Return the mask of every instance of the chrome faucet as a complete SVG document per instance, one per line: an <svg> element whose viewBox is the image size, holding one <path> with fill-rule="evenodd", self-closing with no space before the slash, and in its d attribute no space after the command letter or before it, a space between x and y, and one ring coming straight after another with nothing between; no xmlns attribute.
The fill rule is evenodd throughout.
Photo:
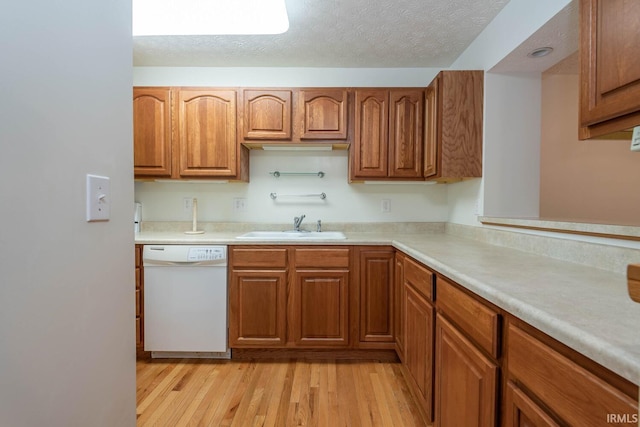
<svg viewBox="0 0 640 427"><path fill-rule="evenodd" d="M302 215L298 217L294 217L294 231L300 232L300 226L302 222L305 217L304 213L303 215Z"/></svg>

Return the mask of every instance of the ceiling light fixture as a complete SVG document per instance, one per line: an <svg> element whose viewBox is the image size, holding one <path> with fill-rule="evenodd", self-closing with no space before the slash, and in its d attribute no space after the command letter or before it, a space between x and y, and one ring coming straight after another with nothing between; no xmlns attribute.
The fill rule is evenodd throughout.
<svg viewBox="0 0 640 427"><path fill-rule="evenodd" d="M529 57L534 58L538 58L546 56L552 52L554 48L550 47L542 47L533 50L526 55Z"/></svg>
<svg viewBox="0 0 640 427"><path fill-rule="evenodd" d="M239 35L262 34L280 34L285 32L290 28L286 9L285 0L137 0L133 0L133 36L192 35Z"/></svg>

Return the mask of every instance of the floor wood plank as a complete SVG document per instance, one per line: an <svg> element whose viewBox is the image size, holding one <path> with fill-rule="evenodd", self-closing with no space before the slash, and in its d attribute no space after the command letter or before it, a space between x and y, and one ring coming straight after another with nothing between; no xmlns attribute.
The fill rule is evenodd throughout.
<svg viewBox="0 0 640 427"><path fill-rule="evenodd" d="M379 427L394 426L421 427L425 424L406 384L398 363L372 360L367 361L325 359L222 360L190 359L170 360L166 359L147 359L137 361L137 426L233 426L287 427L291 426L346 427Z"/></svg>

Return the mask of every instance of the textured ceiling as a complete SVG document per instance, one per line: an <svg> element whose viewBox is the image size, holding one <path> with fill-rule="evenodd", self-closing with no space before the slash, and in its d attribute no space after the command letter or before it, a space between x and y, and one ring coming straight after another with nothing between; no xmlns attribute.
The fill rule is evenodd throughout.
<svg viewBox="0 0 640 427"><path fill-rule="evenodd" d="M280 35L256 36L134 36L134 66L140 66L321 67L362 67L373 68L396 67L448 67L510 0L286 0L290 24L289 31Z"/></svg>
<svg viewBox="0 0 640 427"><path fill-rule="evenodd" d="M543 72L574 53L578 50L579 36L579 11L578 0L574 0L563 9L494 67L489 71L500 73L535 72ZM530 52L541 47L553 47L553 52L546 56L538 58L531 58L526 55Z"/></svg>

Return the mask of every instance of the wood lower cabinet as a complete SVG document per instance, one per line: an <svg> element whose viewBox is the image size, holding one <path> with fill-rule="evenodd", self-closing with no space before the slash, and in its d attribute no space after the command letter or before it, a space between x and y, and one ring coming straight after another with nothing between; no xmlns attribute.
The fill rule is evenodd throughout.
<svg viewBox="0 0 640 427"><path fill-rule="evenodd" d="M265 271L261 270L249 270L245 271L233 270L230 275L229 302L229 317L235 320L229 324L229 342L232 347L280 347L286 345L286 322L287 274L286 270Z"/></svg>
<svg viewBox="0 0 640 427"><path fill-rule="evenodd" d="M229 340L231 348L345 348L351 346L351 334L350 301L353 293L351 276L352 252L351 247L297 246L235 246L230 248L229 311Z"/></svg>
<svg viewBox="0 0 640 427"><path fill-rule="evenodd" d="M409 373L412 384L417 391L417 396L425 411L429 420L432 419L433 377L433 357L434 307L412 286L405 281L404 292L405 296L404 313L404 363Z"/></svg>
<svg viewBox="0 0 640 427"><path fill-rule="evenodd" d="M436 320L435 344L436 354L435 416L435 426L443 427L474 426L483 427L496 426L497 416L498 366L478 349L476 345L439 313Z"/></svg>
<svg viewBox="0 0 640 427"><path fill-rule="evenodd" d="M320 248L292 248L293 255L294 277L291 290L292 302L289 314L289 321L292 340L296 346L305 347L345 347L349 345L349 326L350 276L351 248L326 247Z"/></svg>
<svg viewBox="0 0 640 427"><path fill-rule="evenodd" d="M136 316L135 320L136 336L136 348L138 355L144 351L144 292L144 276L142 260L142 255L143 245L135 245L135 310Z"/></svg>
<svg viewBox="0 0 640 427"><path fill-rule="evenodd" d="M435 310L433 304L433 294L434 274L424 266L405 256L403 269L404 277L402 294L405 300L402 305L403 315L403 363L408 373L408 382L424 411L426 417L429 421L433 419L433 385L434 335Z"/></svg>
<svg viewBox="0 0 640 427"><path fill-rule="evenodd" d="M467 178L482 177L483 104L484 75L482 71L441 71L427 88L425 95L425 113L424 175L425 179L443 182L452 182Z"/></svg>
<svg viewBox="0 0 640 427"><path fill-rule="evenodd" d="M359 342L394 343L395 337L395 324L396 318L394 312L394 268L395 260L393 248L382 249L376 248L361 248L359 252L360 317L359 328Z"/></svg>
<svg viewBox="0 0 640 427"><path fill-rule="evenodd" d="M436 281L436 288L438 313L436 320L435 345L435 425L440 427L457 426L495 426L498 418L498 387L500 332L500 318L498 312L475 296L466 292L439 274Z"/></svg>
<svg viewBox="0 0 640 427"><path fill-rule="evenodd" d="M640 125L640 50L638 43L640 39L640 2L625 0L580 0L580 138L585 139L623 130Z"/></svg>
<svg viewBox="0 0 640 427"><path fill-rule="evenodd" d="M609 372L594 366L594 371L585 367L592 363L576 353L525 325L526 330L511 322L508 327L507 348L508 385L507 385L505 426L523 425L522 419L528 419L529 425L538 426L552 425L593 426L638 424L637 387ZM633 397L623 391L633 393Z"/></svg>
<svg viewBox="0 0 640 427"><path fill-rule="evenodd" d="M405 362L404 355L404 314L406 310L406 299L404 287L404 268L405 256L400 252L396 252L394 262L395 262L394 279L394 333L395 337L396 351L401 361Z"/></svg>
<svg viewBox="0 0 640 427"><path fill-rule="evenodd" d="M506 391L504 395L505 401L505 410L504 425L516 427L559 427L560 425L553 420L539 405L526 395L526 393L516 386L513 382L509 381L506 385Z"/></svg>
<svg viewBox="0 0 640 427"><path fill-rule="evenodd" d="M322 347L349 346L349 304L349 270L316 270L296 269L292 291L293 302L289 320L291 327L293 340L297 347Z"/></svg>
<svg viewBox="0 0 640 427"><path fill-rule="evenodd" d="M229 263L230 267L229 280L229 347L246 348L281 347L287 343L286 327L288 252L286 248L276 247L248 247L232 247L229 252Z"/></svg>

